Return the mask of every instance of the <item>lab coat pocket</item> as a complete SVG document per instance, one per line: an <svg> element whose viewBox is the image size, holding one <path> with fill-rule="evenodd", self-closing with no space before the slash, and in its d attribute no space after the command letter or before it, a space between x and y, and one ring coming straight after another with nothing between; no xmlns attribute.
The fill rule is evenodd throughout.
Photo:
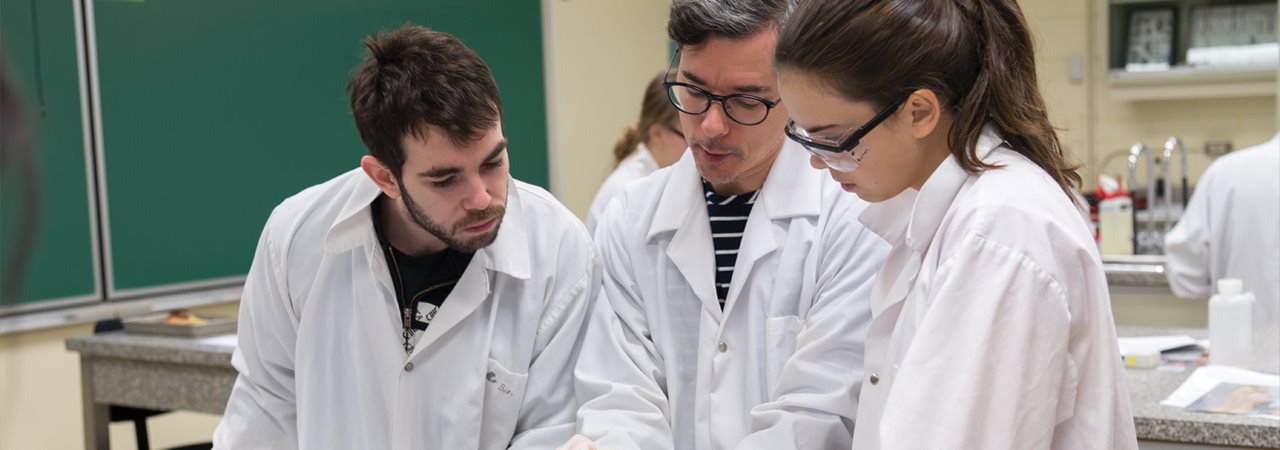
<svg viewBox="0 0 1280 450"><path fill-rule="evenodd" d="M503 442L508 442L514 433L517 422L526 384L528 377L528 373L516 373L509 370L490 357L485 377L483 420L481 426L482 440L493 439ZM482 448L490 447L483 444Z"/></svg>
<svg viewBox="0 0 1280 450"><path fill-rule="evenodd" d="M797 336L802 323L798 316L792 315L772 317L767 318L765 323L766 335L766 349L765 353L768 385L771 392L776 389L776 385L786 361L795 353Z"/></svg>

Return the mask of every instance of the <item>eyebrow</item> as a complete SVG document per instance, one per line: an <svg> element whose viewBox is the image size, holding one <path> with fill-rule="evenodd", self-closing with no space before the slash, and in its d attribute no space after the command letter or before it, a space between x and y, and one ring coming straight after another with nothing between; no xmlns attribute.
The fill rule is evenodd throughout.
<svg viewBox="0 0 1280 450"><path fill-rule="evenodd" d="M446 167L438 167L419 173L418 177L435 178L440 178L463 172L463 168L455 166L448 166ZM503 151L507 149L508 143L508 139L504 139L496 144L492 151L484 160L487 163L499 157Z"/></svg>
<svg viewBox="0 0 1280 450"><path fill-rule="evenodd" d="M745 85L743 86L735 86L731 89L736 93L759 94L768 93L772 91L767 87L754 85ZM697 85L706 86L709 84L689 71L682 70L681 74Z"/></svg>

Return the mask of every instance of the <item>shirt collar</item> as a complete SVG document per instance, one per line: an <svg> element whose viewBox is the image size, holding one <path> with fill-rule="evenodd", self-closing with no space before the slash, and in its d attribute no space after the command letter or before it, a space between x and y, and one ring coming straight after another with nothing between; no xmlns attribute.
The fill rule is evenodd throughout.
<svg viewBox="0 0 1280 450"><path fill-rule="evenodd" d="M506 211L499 228L498 236L491 245L476 252L487 269L500 272L519 279L529 279L531 271L526 219L517 181L509 177ZM366 176L360 174L351 178L350 182L354 184L350 194L326 235L325 247L326 255L333 256L363 246L378 246L378 240L372 218L372 202L380 196L381 190Z"/></svg>

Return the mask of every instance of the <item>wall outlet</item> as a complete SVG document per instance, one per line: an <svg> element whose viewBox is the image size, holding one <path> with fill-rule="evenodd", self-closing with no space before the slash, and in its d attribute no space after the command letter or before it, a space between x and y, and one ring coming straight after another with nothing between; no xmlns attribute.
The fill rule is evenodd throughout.
<svg viewBox="0 0 1280 450"><path fill-rule="evenodd" d="M1224 139L1211 139L1204 142L1204 153L1211 157L1218 157L1227 154L1233 150L1233 144L1230 140Z"/></svg>

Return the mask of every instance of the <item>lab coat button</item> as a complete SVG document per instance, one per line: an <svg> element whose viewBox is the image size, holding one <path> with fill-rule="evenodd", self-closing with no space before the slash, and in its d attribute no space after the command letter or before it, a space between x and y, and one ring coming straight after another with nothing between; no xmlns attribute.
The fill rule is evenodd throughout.
<svg viewBox="0 0 1280 450"><path fill-rule="evenodd" d="M869 378L870 383L873 385L877 385L880 380L880 378L878 374L874 373L872 373Z"/></svg>
<svg viewBox="0 0 1280 450"><path fill-rule="evenodd" d="M414 367L414 365L412 362L408 362L404 367L404 370L407 372L412 371Z"/></svg>
<svg viewBox="0 0 1280 450"><path fill-rule="evenodd" d="M727 348L728 348L727 344L723 342L720 342L718 346L718 351L722 353L727 352Z"/></svg>

